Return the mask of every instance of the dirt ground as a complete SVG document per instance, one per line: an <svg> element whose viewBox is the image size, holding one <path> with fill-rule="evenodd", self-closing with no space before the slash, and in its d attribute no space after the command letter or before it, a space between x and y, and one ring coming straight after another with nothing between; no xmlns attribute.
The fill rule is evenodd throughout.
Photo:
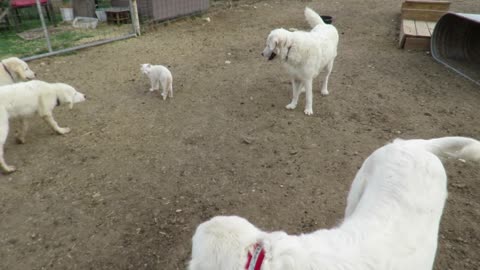
<svg viewBox="0 0 480 270"><path fill-rule="evenodd" d="M141 37L81 51L74 54L35 61L31 65L42 80L70 83L88 95L89 100L70 109L56 108L55 115L60 125L72 127L72 132L66 136L57 136L39 119L34 119L25 145L16 145L11 135L5 148L7 161L20 169L12 175L0 175L0 269L184 269L190 253L192 233L198 224L215 215L232 214L244 216L263 229L299 233L336 225L342 217L347 193L353 177L363 161L372 151L394 138L426 138L453 135L480 137L480 88L441 66L428 53L403 51L397 48L400 1L389 0L287 1L237 2L235 7L216 6L209 10L210 24L199 18L182 20L165 25L159 25ZM294 112L283 109L290 99L290 84L278 61L268 62L259 56L270 29L279 27L308 29L302 13L305 5L332 16L341 35L338 56L330 82L330 96L320 97L320 78L314 84L314 117L303 115L303 100ZM480 269L480 167L450 160L446 165L449 177L449 197L442 221L435 269ZM147 93L149 82L139 71L139 64L146 62L168 64L174 75L174 98L163 102L158 93ZM477 0L461 1L455 0L451 10L480 13Z"/></svg>

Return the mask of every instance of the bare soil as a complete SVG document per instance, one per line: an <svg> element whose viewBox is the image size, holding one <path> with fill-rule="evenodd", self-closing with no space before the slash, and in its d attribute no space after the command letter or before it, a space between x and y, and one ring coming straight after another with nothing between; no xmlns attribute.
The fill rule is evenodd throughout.
<svg viewBox="0 0 480 270"><path fill-rule="evenodd" d="M12 175L0 175L0 269L184 269L190 253L192 233L199 223L215 215L232 214L244 216L263 229L299 233L336 225L342 217L350 184L361 163L371 152L394 138L427 138L451 135L480 137L480 88L443 67L426 52L411 52L397 48L400 0L286 1L234 2L234 6L218 5L209 10L210 23L197 17L157 26L141 37L81 51L71 55L40 60L30 64L42 80L69 83L88 95L88 101L73 108L57 108L54 115L61 125L72 127L72 132L66 136L55 135L40 119L34 119L25 145L16 145L12 133L6 146L6 160L20 169ZM308 29L303 17L305 4L332 17L341 35L339 53L330 82L330 96L320 97L320 78L314 84L314 116L306 117L303 113L303 100L295 112L284 109L290 98L290 84L278 61L268 62L259 55L270 30L278 27ZM480 169L472 164L450 161L446 165L449 177L449 197L442 222L435 269L480 269ZM159 93L147 93L149 82L139 71L139 64L147 62L168 65L174 74L174 98L163 102ZM480 13L477 0L453 1L452 10Z"/></svg>

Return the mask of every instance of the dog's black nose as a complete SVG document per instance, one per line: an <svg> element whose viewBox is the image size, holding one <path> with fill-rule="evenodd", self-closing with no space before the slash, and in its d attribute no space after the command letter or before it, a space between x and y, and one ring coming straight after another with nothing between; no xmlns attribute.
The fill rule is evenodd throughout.
<svg viewBox="0 0 480 270"><path fill-rule="evenodd" d="M87 99L87 97L88 96L84 95L84 98Z"/></svg>
<svg viewBox="0 0 480 270"><path fill-rule="evenodd" d="M264 56L263 52L262 51L261 56Z"/></svg>

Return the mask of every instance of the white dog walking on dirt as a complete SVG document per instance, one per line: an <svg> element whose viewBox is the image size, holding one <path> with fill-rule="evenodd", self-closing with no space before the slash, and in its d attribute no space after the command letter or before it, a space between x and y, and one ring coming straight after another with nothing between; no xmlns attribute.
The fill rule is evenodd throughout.
<svg viewBox="0 0 480 270"><path fill-rule="evenodd" d="M283 232L263 232L243 218L232 216L219 216L199 225L193 237L192 257L188 270L295 270L307 269L350 270L432 270L437 246L439 225L447 196L447 175L439 157L450 157L480 162L480 141L463 137L446 137L432 140L397 140L377 150L366 159L353 181L348 197L344 220L337 228L319 230L309 234L289 235Z"/></svg>
<svg viewBox="0 0 480 270"><path fill-rule="evenodd" d="M160 65L142 64L141 67L141 71L149 77L151 83L151 87L149 91L159 90L160 84L162 87L162 96L164 101L167 97L173 98L173 78L170 70L164 66Z"/></svg>
<svg viewBox="0 0 480 270"><path fill-rule="evenodd" d="M0 86L11 84L18 82L34 79L35 78L35 74L29 67L27 63L20 59L16 57L11 57L1 61L0 72Z"/></svg>
<svg viewBox="0 0 480 270"><path fill-rule="evenodd" d="M37 113L40 116L48 123L53 130L59 134L65 134L71 131L69 128L65 128L59 127L52 114L54 108L59 105L68 104L70 108L73 108L73 104L84 101L85 95L77 91L71 86L61 83L48 83L36 80L13 84L0 87L0 167L5 173L10 173L16 170L15 167L7 165L4 159L4 147L9 131L9 119L14 118L20 118L22 125L17 134L17 140L21 143L25 143L25 137L28 126L26 118Z"/></svg>
<svg viewBox="0 0 480 270"><path fill-rule="evenodd" d="M313 115L313 110L312 105L313 101L312 82L322 70L326 69L327 73L321 91L322 95L328 95L328 80L332 71L334 60L337 55L337 47L339 38L338 33L335 27L329 24L325 24L321 17L311 9L307 7L304 12L307 21L313 29L309 32L297 31L293 32L283 29L275 29L268 36L265 48L261 55L271 60L277 55L279 55L285 68L291 77L292 88L293 92L292 97L292 101L285 107L288 109L295 109L297 105L300 93L306 91L306 101L304 113L307 115Z"/></svg>

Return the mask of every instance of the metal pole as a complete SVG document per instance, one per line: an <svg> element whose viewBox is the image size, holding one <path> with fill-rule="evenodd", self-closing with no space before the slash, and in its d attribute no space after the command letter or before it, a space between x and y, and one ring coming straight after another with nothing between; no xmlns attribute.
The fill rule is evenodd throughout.
<svg viewBox="0 0 480 270"><path fill-rule="evenodd" d="M52 53L52 49L50 41L49 35L46 24L44 19L42 10L40 2L40 0L36 0L36 3L42 26L44 31L44 34L46 39L47 47L50 53L51 51ZM54 16L53 14L52 16Z"/></svg>
<svg viewBox="0 0 480 270"><path fill-rule="evenodd" d="M115 41L124 40L130 38L136 37L137 36L133 33L122 37L107 39L108 40L103 40L91 43L77 46L65 49L63 49L51 52L33 56L22 58L22 60L27 61L29 61L42 58L60 54L75 51L77 50L91 47L101 45Z"/></svg>
<svg viewBox="0 0 480 270"><path fill-rule="evenodd" d="M141 35L139 19L138 13L137 0L129 0L130 10L131 18L132 20L133 30L136 35L139 36Z"/></svg>

